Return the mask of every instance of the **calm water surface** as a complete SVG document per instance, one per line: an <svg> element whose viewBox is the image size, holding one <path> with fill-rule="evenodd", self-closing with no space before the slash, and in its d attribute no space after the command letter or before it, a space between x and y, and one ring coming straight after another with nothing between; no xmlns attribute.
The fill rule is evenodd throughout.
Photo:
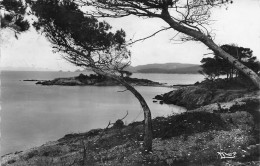
<svg viewBox="0 0 260 166"><path fill-rule="evenodd" d="M102 128L106 127L109 121L115 121L125 115L127 110L129 114L125 120L126 124L134 121L143 120L143 115L142 110L137 100L130 92L117 92L125 89L119 86L107 87L83 86L45 86L35 85L35 82L25 82L20 80L29 79L38 79L47 80L59 77L66 77L79 75L79 73L67 72L27 72L1 71L1 155L8 153L27 149L34 146L38 146L48 141L56 140L69 133L84 132L96 128ZM183 108L172 105L161 105L153 102L152 98L156 95L171 91L174 88L154 87L136 87L139 92L144 96L152 112L152 117L169 115L173 113L179 113L185 111ZM151 80L169 84L190 84L203 79L202 75L168 74L134 74L133 77L151 79Z"/></svg>

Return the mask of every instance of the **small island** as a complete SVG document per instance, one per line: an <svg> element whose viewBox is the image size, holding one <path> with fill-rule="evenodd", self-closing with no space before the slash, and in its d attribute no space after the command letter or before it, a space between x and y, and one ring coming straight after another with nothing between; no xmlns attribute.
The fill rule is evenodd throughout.
<svg viewBox="0 0 260 166"><path fill-rule="evenodd" d="M121 84L117 82L116 81L109 78L107 78L103 76L94 74L86 75L85 75L81 73L79 76L74 77L62 78L58 78L51 80L44 81L40 81L36 82L36 84L43 85L51 86L52 85L73 86L84 86L88 85L97 86L117 86ZM162 83L156 82L146 79L141 79L128 77L124 77L124 80L134 86L167 86L167 85Z"/></svg>

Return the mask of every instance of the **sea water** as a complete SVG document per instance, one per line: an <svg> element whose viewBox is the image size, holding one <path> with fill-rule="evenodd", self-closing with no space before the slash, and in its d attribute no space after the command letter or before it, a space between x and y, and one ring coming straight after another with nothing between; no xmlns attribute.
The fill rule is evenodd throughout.
<svg viewBox="0 0 260 166"><path fill-rule="evenodd" d="M37 85L33 82L22 81L27 79L48 80L60 77L78 76L81 73L69 72L40 72L18 71L1 71L1 155L38 146L47 142L56 140L64 136L65 134L83 132L97 128L104 128L108 125L109 121L113 122L125 116L128 111L128 116L123 120L127 124L136 121L143 120L143 114L142 109L137 99L128 91L124 91L125 87L119 86L98 87L96 86L45 86ZM163 116L185 112L184 108L173 105L169 105L154 103L152 98L156 95L166 93L176 88L158 87L146 87L140 86L136 88L145 98L152 112L152 117ZM131 77L144 78L170 85L177 84L191 84L203 80L203 76L194 74L144 74L136 73Z"/></svg>

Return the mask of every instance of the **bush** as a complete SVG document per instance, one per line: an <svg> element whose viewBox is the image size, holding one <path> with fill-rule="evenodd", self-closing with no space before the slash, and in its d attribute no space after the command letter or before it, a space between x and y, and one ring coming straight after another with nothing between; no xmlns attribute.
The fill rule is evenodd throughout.
<svg viewBox="0 0 260 166"><path fill-rule="evenodd" d="M123 121L119 119L120 120L118 120L114 123L113 128L120 128L124 127L124 122Z"/></svg>

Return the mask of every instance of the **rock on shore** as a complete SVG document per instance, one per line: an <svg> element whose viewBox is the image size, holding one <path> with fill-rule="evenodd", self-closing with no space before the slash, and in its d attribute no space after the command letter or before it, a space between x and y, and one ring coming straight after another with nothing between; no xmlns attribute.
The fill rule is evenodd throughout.
<svg viewBox="0 0 260 166"><path fill-rule="evenodd" d="M82 86L86 85L103 86L115 86L120 85L119 83L114 80L107 78L103 77L99 75L90 74L88 77L88 75L80 74L80 75L76 77L62 78L57 78L52 80L44 81L39 81L35 84L46 85L53 85L72 86ZM141 79L135 78L125 77L125 80L129 83L134 86L166 86L166 85L161 83L152 81L147 79Z"/></svg>

